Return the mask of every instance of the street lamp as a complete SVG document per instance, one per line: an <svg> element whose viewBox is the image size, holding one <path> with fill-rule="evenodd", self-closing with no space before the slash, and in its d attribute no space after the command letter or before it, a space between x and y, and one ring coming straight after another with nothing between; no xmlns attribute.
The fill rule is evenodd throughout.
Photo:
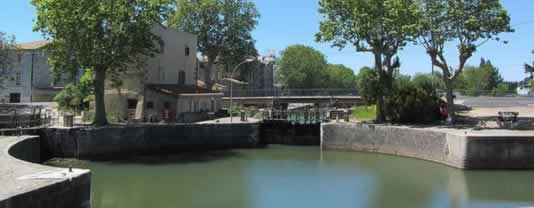
<svg viewBox="0 0 534 208"><path fill-rule="evenodd" d="M230 82L230 122L233 123L233 112L232 114L233 106L233 83L235 82L240 83L240 82L234 79L234 73L238 70L240 66L246 63L248 63L256 61L256 58L252 57L253 58L249 58L242 62L237 65L232 71L229 79L224 79L227 80Z"/></svg>

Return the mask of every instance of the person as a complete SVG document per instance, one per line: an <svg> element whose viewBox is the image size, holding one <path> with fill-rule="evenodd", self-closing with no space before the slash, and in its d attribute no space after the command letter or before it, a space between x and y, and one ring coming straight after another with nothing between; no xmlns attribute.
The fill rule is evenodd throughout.
<svg viewBox="0 0 534 208"><path fill-rule="evenodd" d="M441 118L444 119L442 120L447 119L448 115L447 107L445 102L444 101L440 101L440 105L439 103L440 108L440 112Z"/></svg>

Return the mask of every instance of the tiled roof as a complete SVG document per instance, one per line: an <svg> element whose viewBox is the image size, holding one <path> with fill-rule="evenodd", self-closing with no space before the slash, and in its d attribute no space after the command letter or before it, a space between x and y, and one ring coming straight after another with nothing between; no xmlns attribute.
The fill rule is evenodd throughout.
<svg viewBox="0 0 534 208"><path fill-rule="evenodd" d="M37 41L22 43L17 44L17 47L21 49L28 50L32 50L39 49L45 46L51 42L50 40L40 40L42 41Z"/></svg>

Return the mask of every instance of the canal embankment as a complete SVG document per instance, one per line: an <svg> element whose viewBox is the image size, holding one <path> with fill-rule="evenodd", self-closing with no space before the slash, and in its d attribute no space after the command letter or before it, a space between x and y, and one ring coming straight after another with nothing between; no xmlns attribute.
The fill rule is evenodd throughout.
<svg viewBox="0 0 534 208"><path fill-rule="evenodd" d="M326 123L321 125L321 147L326 150L330 149L377 153L381 153L416 158L436 162L462 169L534 169L534 132L528 131L489 130L477 131L466 129L451 129L445 128L374 125L350 123Z"/></svg>
<svg viewBox="0 0 534 208"><path fill-rule="evenodd" d="M74 169L70 170L66 169L50 167L37 164L46 158L41 158L41 146L39 137L33 136L25 136L23 137L0 137L0 183L2 187L0 190L0 208L36 207L47 208L90 208L90 171L86 170Z"/></svg>
<svg viewBox="0 0 534 208"><path fill-rule="evenodd" d="M90 159L101 159L123 157L141 154L161 154L170 152L185 151L199 151L217 149L246 148L254 148L260 146L260 123L221 123L217 124L206 123L204 124L153 124L121 125L101 127L59 128L50 128L44 129L41 136L43 142L43 150L55 157L68 157Z"/></svg>

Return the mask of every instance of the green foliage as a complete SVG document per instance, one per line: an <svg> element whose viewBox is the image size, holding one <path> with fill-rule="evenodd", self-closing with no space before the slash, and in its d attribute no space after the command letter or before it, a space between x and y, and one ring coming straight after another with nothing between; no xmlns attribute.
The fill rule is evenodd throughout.
<svg viewBox="0 0 534 208"><path fill-rule="evenodd" d="M59 93L58 93L54 99L54 102L57 102L59 110L65 112L74 114L78 113L82 111L88 110L90 101L90 97L93 93L93 76L91 70L87 70L84 74L80 79L79 83L73 83L67 84L65 88Z"/></svg>
<svg viewBox="0 0 534 208"><path fill-rule="evenodd" d="M390 121L402 123L421 123L435 121L440 118L439 111L439 99L436 95L434 88L428 85L427 81L425 81L420 76L410 80L405 77L399 80L396 80L396 85L392 94L386 97L386 105L388 110L387 113Z"/></svg>
<svg viewBox="0 0 534 208"><path fill-rule="evenodd" d="M528 83L528 86L530 90L531 95L532 94L534 94L534 80L530 80Z"/></svg>
<svg viewBox="0 0 534 208"><path fill-rule="evenodd" d="M525 64L525 73L529 73L532 77L534 74L534 62L533 60L532 64ZM534 54L534 50L530 53Z"/></svg>
<svg viewBox="0 0 534 208"><path fill-rule="evenodd" d="M328 66L326 59L322 53L310 47L301 45L293 45L285 49L281 54L281 58L278 64L279 66L277 76L286 87L291 88L317 88L322 86L324 79L327 75L325 70Z"/></svg>
<svg viewBox="0 0 534 208"><path fill-rule="evenodd" d="M376 116L376 105L366 105L364 106L356 106L352 108L352 118L359 121L370 121L375 120Z"/></svg>
<svg viewBox="0 0 534 208"><path fill-rule="evenodd" d="M462 80L464 84L463 88L457 88L463 90L464 90L466 95L473 96L490 95L494 95L494 92L502 92L502 90L508 91L508 86L504 85L500 85L501 89L497 89L499 86L503 81L498 69L492 65L490 61L482 59L481 64L477 67L466 67L462 76Z"/></svg>
<svg viewBox="0 0 534 208"><path fill-rule="evenodd" d="M510 92L508 84L502 83L500 83L492 90L491 95L494 96L505 96Z"/></svg>
<svg viewBox="0 0 534 208"><path fill-rule="evenodd" d="M16 63L17 57L19 54L19 52L16 46L15 36L6 34L7 33L0 32L0 89L2 89L3 84L4 80L11 78L11 73L13 65Z"/></svg>
<svg viewBox="0 0 534 208"><path fill-rule="evenodd" d="M282 52L281 58L278 62L279 68L276 75L279 81L285 86L289 88L335 88L352 89L356 88L356 77L353 70L343 65L328 64L324 55L311 47L300 45L292 45Z"/></svg>
<svg viewBox="0 0 534 208"><path fill-rule="evenodd" d="M379 87L374 89L374 93L378 108L377 113L377 120L380 122L385 121L382 95L390 90L395 71L399 68L400 64L399 60L395 57L398 51L402 49L408 41L413 41L418 31L418 8L414 1L407 0L321 0L319 2L320 7L319 11L324 17L320 23L320 32L316 34L316 41L323 42L331 42L333 46L341 49L351 44L358 52L368 52L373 53L374 57L376 74L381 84Z"/></svg>
<svg viewBox="0 0 534 208"><path fill-rule="evenodd" d="M449 118L452 124L455 122L454 103L451 92L454 86L454 81L459 78L464 68L467 61L480 46L490 40L500 41L497 35L504 32L512 32L510 24L510 17L498 0L487 0L483 1L477 0L418 0L420 15L418 19L419 37L419 44L423 45L430 57L433 64L441 69L447 93ZM453 42L457 45L459 66L454 68L448 64L445 58L445 44Z"/></svg>
<svg viewBox="0 0 534 208"><path fill-rule="evenodd" d="M348 44L355 46L358 51L369 52L372 50L383 50L394 49L391 51L379 51L383 53L391 53L395 54L397 49L405 45L407 40L411 40L412 36L417 32L417 7L412 1L400 0L319 0L320 7L319 12L324 15L324 19L320 22L320 31L316 36L316 41L327 42L332 42L333 47L343 48Z"/></svg>
<svg viewBox="0 0 534 208"><path fill-rule="evenodd" d="M198 35L198 50L209 59L206 74L206 81L210 81L212 64L218 56L222 62L228 65L234 65L242 61L248 56L254 56L258 53L254 47L254 41L251 34L258 22L257 21L260 15L256 8L254 3L248 0L178 0L176 3L176 12L170 20L169 25L179 30L192 33Z"/></svg>
<svg viewBox="0 0 534 208"><path fill-rule="evenodd" d="M376 71L368 67L365 67L361 68L357 76L356 77L356 85L360 95L368 103L373 103L376 101L375 99L380 86L380 82Z"/></svg>
<svg viewBox="0 0 534 208"><path fill-rule="evenodd" d="M159 52L162 43L161 38L152 32L153 28L166 20L171 8L172 0L115 0L111 1L93 0L74 1L32 0L31 2L37 11L34 31L41 31L46 38L52 41L47 47L48 62L55 74L69 73L73 76L80 68L91 69L95 74L95 125L107 125L104 102L104 83L106 74L115 74L112 78L120 79L119 73L132 68L141 68L147 59L141 57L151 56Z"/></svg>
<svg viewBox="0 0 534 208"><path fill-rule="evenodd" d="M327 77L325 79L322 87L325 88L335 88L352 89L356 88L356 75L355 75L353 70L343 65L339 65L329 64L326 70Z"/></svg>

